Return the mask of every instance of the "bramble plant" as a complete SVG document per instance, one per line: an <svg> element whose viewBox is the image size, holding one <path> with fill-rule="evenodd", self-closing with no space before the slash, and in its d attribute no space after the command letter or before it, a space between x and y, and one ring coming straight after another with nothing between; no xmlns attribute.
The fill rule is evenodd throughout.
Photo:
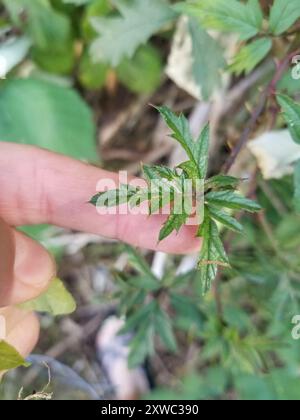
<svg viewBox="0 0 300 420"><path fill-rule="evenodd" d="M121 185L119 189L102 192L95 195L90 202L94 205L114 206L126 203L130 205L138 205L147 200L149 201L149 210L150 214L163 209L169 200L171 204L171 210L167 220L161 229L158 240L162 241L174 232L178 232L193 214L194 209L190 205L191 201L204 207L204 215L202 223L198 227L196 235L203 238L198 264L201 274L203 293L207 292L216 276L219 267L229 267L230 263L220 236L217 222L234 231L241 233L243 229L242 225L223 209L240 210L251 212L257 212L261 210L260 205L236 192L240 179L221 174L208 178L209 144L209 124L205 127L196 141L192 137L187 119L182 114L178 116L166 107L157 107L158 110L172 131L172 138L179 142L185 151L189 159L172 170L163 166L143 166L143 172L150 188L133 187L129 185ZM191 181L194 186L200 181L204 181L204 191L203 200L195 195L196 191L190 190L187 194L183 185L186 180ZM180 188L182 201L179 212L174 200L179 187ZM150 183L160 181L154 194ZM190 201L186 206L185 201ZM168 200L165 199L167 194Z"/></svg>
<svg viewBox="0 0 300 420"><path fill-rule="evenodd" d="M199 240L199 262L197 271L194 256L170 256L149 252L141 253L129 246L119 259L121 247L116 242L103 247L96 237L53 229L50 225L21 227L23 231L47 247L57 258L62 280L74 279L83 269L87 282L71 285L80 307L70 326L70 341L65 339L68 326L53 317L72 313L77 305L61 280L56 279L42 296L12 308L46 314L38 352L53 354L52 346L62 348L78 339L78 328L82 329L83 346L68 346L72 357L59 357L69 363L83 355L84 361L73 365L88 378L81 366L97 366L96 351L91 351L90 324L98 328L99 312L106 314L107 303L123 319L125 338L131 337L128 362L133 368L148 360L155 387L150 397L154 399L267 399L274 400L300 399L300 357L298 335L292 334L300 309L300 27L300 0L1 0L0 7L0 140L37 146L97 165L100 157L103 169L126 169L135 177L140 160L152 165L143 165L144 187L121 184L114 190L100 192L90 200L102 212L123 210L146 214L153 219L158 214L167 216L156 241L172 237L185 225L192 225ZM154 164L169 161L171 145L162 138L156 116L144 104L149 103L167 103L184 114L177 115L165 107L157 108L172 131L172 136L187 153L187 160L174 168ZM7 335L11 326L5 309L0 308L0 372L29 364ZM20 384L18 373L0 383L0 400L11 392L10 380L15 381L18 395ZM78 193L80 207L92 212L85 190ZM196 139L190 134L206 119L211 121ZM258 212L250 217L244 217L242 211ZM85 222L85 212L78 216ZM30 392L37 387L30 383Z"/></svg>

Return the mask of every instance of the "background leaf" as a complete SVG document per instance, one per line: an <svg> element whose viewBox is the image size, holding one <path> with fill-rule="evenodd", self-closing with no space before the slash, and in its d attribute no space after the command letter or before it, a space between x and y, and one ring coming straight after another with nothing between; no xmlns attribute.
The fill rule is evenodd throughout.
<svg viewBox="0 0 300 420"><path fill-rule="evenodd" d="M277 95L278 102L282 109L285 120L288 125L288 127L293 139L296 143L300 143L300 105L293 100L289 97L284 95Z"/></svg>
<svg viewBox="0 0 300 420"><path fill-rule="evenodd" d="M33 46L32 53L35 60L41 67L50 72L63 73L69 73L73 68L75 57L73 46L73 37L71 23L69 17L55 10L48 0L4 0L5 4L12 16L16 25L25 31L33 42ZM26 14L27 19L21 19L21 11Z"/></svg>
<svg viewBox="0 0 300 420"><path fill-rule="evenodd" d="M221 70L224 69L226 63L223 57L223 52L221 47L215 39L213 38L204 30L196 19L189 19L189 31L192 39L193 57L193 71L195 80L200 87L201 85L201 92L204 99L209 99L216 89L220 87L221 83Z"/></svg>
<svg viewBox="0 0 300 420"><path fill-rule="evenodd" d="M45 312L49 313L54 316L65 315L73 313L76 309L76 304L72 296L66 289L62 281L58 279L54 279L51 283L49 289L43 294L39 297L31 301L25 303L21 305L22 309L31 310L39 312Z"/></svg>
<svg viewBox="0 0 300 420"><path fill-rule="evenodd" d="M226 32L235 32L240 34L241 39L246 40L256 35L260 30L262 26L263 18L262 12L260 8L258 0L250 0L245 4L237 0L195 0L186 3L182 3L176 6L176 9L199 18L202 24L206 28L220 30Z"/></svg>
<svg viewBox="0 0 300 420"><path fill-rule="evenodd" d="M270 13L270 19L269 23L271 32L276 35L280 35L281 34L291 27L300 16L300 4L298 0L274 0L274 4L272 6Z"/></svg>
<svg viewBox="0 0 300 420"><path fill-rule="evenodd" d="M243 46L235 57L234 56L233 62L230 66L231 71L239 75L245 71L246 74L250 72L267 56L270 51L272 47L272 40L268 38L262 38L257 40L256 40L247 45Z"/></svg>
<svg viewBox="0 0 300 420"><path fill-rule="evenodd" d="M175 16L175 14L165 0L115 0L114 3L120 12L120 16L104 18L93 18L93 25L95 29L101 36L93 42L91 49L91 53L95 60L105 61L115 67L119 65L124 57L131 58L139 46L147 42L149 38L166 24L172 21Z"/></svg>
<svg viewBox="0 0 300 420"><path fill-rule="evenodd" d="M295 209L299 214L300 212L300 162L299 160L296 164L295 168L294 179L294 203Z"/></svg>
<svg viewBox="0 0 300 420"><path fill-rule="evenodd" d="M117 68L117 73L119 80L133 92L149 94L153 92L159 85L161 81L163 67L161 57L158 50L150 45L144 45L138 49L131 59L125 57Z"/></svg>
<svg viewBox="0 0 300 420"><path fill-rule="evenodd" d="M77 158L93 161L97 161L97 154L95 144L95 129L89 108L72 89L61 87L48 82L32 79L20 80L7 81L0 89L0 140L4 141L35 145Z"/></svg>
<svg viewBox="0 0 300 420"><path fill-rule="evenodd" d="M2 340L0 340L0 372L5 371L10 369L14 369L18 367L22 366L26 367L29 366L24 359L18 352L16 349L6 342Z"/></svg>

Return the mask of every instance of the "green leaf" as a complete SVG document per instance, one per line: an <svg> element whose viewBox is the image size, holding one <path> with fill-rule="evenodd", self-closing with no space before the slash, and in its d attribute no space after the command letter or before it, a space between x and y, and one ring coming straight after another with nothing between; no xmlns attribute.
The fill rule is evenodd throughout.
<svg viewBox="0 0 300 420"><path fill-rule="evenodd" d="M196 141L194 148L193 154L195 158L199 172L200 178L204 180L206 178L208 169L209 151L210 129L209 125L207 124L202 131L199 137Z"/></svg>
<svg viewBox="0 0 300 420"><path fill-rule="evenodd" d="M147 42L149 38L164 26L172 21L176 15L165 0L115 0L114 3L121 15L104 18L93 18L93 25L95 29L101 36L92 43L91 52L95 60L104 61L115 67L119 65L124 57L132 58L139 46Z"/></svg>
<svg viewBox="0 0 300 420"><path fill-rule="evenodd" d="M209 133L209 124L204 128L197 141L195 142L191 134L188 121L182 113L178 116L174 113L167 107L157 107L157 109L161 114L165 120L167 124L173 132L171 137L179 142L186 152L189 158L194 165L200 179L204 179L206 177L208 161Z"/></svg>
<svg viewBox="0 0 300 420"><path fill-rule="evenodd" d="M132 58L124 58L117 68L117 74L118 78L127 88L133 92L138 93L151 94L157 89L160 84L163 70L162 59L158 50L150 45L144 45L138 49Z"/></svg>
<svg viewBox="0 0 300 420"><path fill-rule="evenodd" d="M184 180L182 176L178 175L177 170L172 170L166 167L143 165L143 172L149 184L148 195L150 214L156 214L159 210L163 208L167 210L167 206L171 207L171 203L175 201L178 203L183 203L184 198L184 194L189 192L184 190L185 186L183 183Z"/></svg>
<svg viewBox="0 0 300 420"><path fill-rule="evenodd" d="M90 41L95 39L98 35L98 34L94 29L91 22L93 17L107 16L112 10L112 5L110 4L110 0L92 0L90 4L85 8L81 24L82 35L84 39L89 43Z"/></svg>
<svg viewBox="0 0 300 420"><path fill-rule="evenodd" d="M17 79L5 82L0 89L0 140L5 141L40 146L75 158L97 161L97 153L95 145L95 128L90 110L77 94L71 89L58 86L48 82L31 79Z"/></svg>
<svg viewBox="0 0 300 420"><path fill-rule="evenodd" d="M220 174L212 177L205 181L205 188L206 190L211 189L221 189L230 190L234 189L235 190L240 182L241 181L237 178L225 175Z"/></svg>
<svg viewBox="0 0 300 420"><path fill-rule="evenodd" d="M216 208L209 206L209 213L213 219L217 221L225 226L229 229L239 233L243 232L243 226L236 220L225 212Z"/></svg>
<svg viewBox="0 0 300 420"><path fill-rule="evenodd" d="M131 369L136 367L144 363L146 358L154 353L154 328L152 324L146 321L141 324L139 329L137 333L133 338L130 343L130 353L128 359L128 365Z"/></svg>
<svg viewBox="0 0 300 420"><path fill-rule="evenodd" d="M246 40L258 34L262 27L263 19L263 15L258 0L250 0L245 4L237 0L195 0L185 3L181 3L175 6L177 10L199 18L203 26L208 29L214 29L226 32L234 32L239 33L241 39Z"/></svg>
<svg viewBox="0 0 300 420"><path fill-rule="evenodd" d="M54 316L67 315L73 313L76 309L76 304L72 296L66 289L62 281L56 278L52 281L48 290L43 294L37 298L33 300L20 305L20 307L26 310L31 310L39 312L45 312L49 313Z"/></svg>
<svg viewBox="0 0 300 420"><path fill-rule="evenodd" d="M193 161L186 161L179 165L178 168L182 169L186 175L188 179L195 180L199 178L199 171L196 167Z"/></svg>
<svg viewBox="0 0 300 420"><path fill-rule="evenodd" d="M169 236L175 231L178 233L180 229L186 222L188 218L188 215L183 213L184 214L171 214L165 223L160 231L159 237L159 241L161 242Z"/></svg>
<svg viewBox="0 0 300 420"><path fill-rule="evenodd" d="M277 85L278 92L279 91L285 93L288 95L293 95L297 94L298 95L300 91L300 62L296 61L293 64L293 66L292 71L290 68L285 72Z"/></svg>
<svg viewBox="0 0 300 420"><path fill-rule="evenodd" d="M277 95L277 100L282 109L284 117L288 126L290 132L293 139L296 143L300 143L300 104L296 103L294 100L287 96L283 95Z"/></svg>
<svg viewBox="0 0 300 420"><path fill-rule="evenodd" d="M174 179L178 177L178 176L175 171L169 168L161 166L153 165L151 166L143 164L143 171L148 181L154 180L157 179L165 179L169 181L174 181Z"/></svg>
<svg viewBox="0 0 300 420"><path fill-rule="evenodd" d="M296 164L294 176L294 206L297 213L300 213L300 162L299 160Z"/></svg>
<svg viewBox="0 0 300 420"><path fill-rule="evenodd" d="M208 204L214 205L219 207L223 207L231 209L244 210L251 212L257 212L262 210L261 206L257 203L238 194L230 191L217 191L215 192L211 192L205 195L205 198Z"/></svg>
<svg viewBox="0 0 300 420"><path fill-rule="evenodd" d="M270 19L269 24L271 32L275 35L280 35L291 27L296 21L300 16L300 4L298 0L275 0L270 12Z"/></svg>
<svg viewBox="0 0 300 420"><path fill-rule="evenodd" d="M176 352L177 350L177 343L172 328L172 324L170 319L167 313L165 312L160 308L158 308L155 315L155 329L164 344L169 351Z"/></svg>
<svg viewBox="0 0 300 420"><path fill-rule="evenodd" d="M204 221L199 232L199 236L203 236L203 242L199 260L200 276L202 287L203 293L207 293L211 286L212 281L216 278L217 272L219 266L226 267L230 265L227 255L221 240L219 234L218 228L215 222L206 214Z"/></svg>
<svg viewBox="0 0 300 420"><path fill-rule="evenodd" d="M263 38L256 40L247 45L243 46L238 53L234 58L233 62L229 67L232 72L238 75L242 74L244 72L247 74L251 72L268 54L272 47L272 40L269 38Z"/></svg>
<svg viewBox="0 0 300 420"><path fill-rule="evenodd" d="M153 274L146 260L133 248L129 246L125 246L126 253L128 254L129 260L130 265L139 273L150 278L157 283L157 279L156 278Z"/></svg>
<svg viewBox="0 0 300 420"><path fill-rule="evenodd" d="M195 165L197 168L197 163L195 159L194 154L195 143L191 134L189 125L188 121L182 113L178 116L167 107L164 106L160 107L155 107L160 113L166 122L169 127L173 132L171 136L179 142L186 152L189 158Z"/></svg>
<svg viewBox="0 0 300 420"><path fill-rule="evenodd" d="M33 42L33 50L32 52L34 60L44 69L50 72L61 73L68 73L72 70L75 60L73 45L73 37L70 19L65 15L56 11L48 0L4 0L6 6L10 12L15 24L26 32ZM26 14L26 19L21 19L21 11ZM53 58L55 55L55 61Z"/></svg>
<svg viewBox="0 0 300 420"><path fill-rule="evenodd" d="M226 63L223 57L223 52L221 47L215 39L213 38L204 30L196 19L189 19L189 31L192 39L193 57L194 60L193 65L193 71L195 80L201 88L202 97L206 100L210 98L214 92L221 84L221 72L224 68Z"/></svg>
<svg viewBox="0 0 300 420"><path fill-rule="evenodd" d="M154 300L149 303L145 305L138 311L133 314L134 315L129 316L124 327L123 327L119 333L120 335L123 334L127 333L132 332L136 329L139 329L141 324L144 322L149 321L156 311L157 309L157 302Z"/></svg>
<svg viewBox="0 0 300 420"><path fill-rule="evenodd" d="M91 205L98 206L115 207L122 204L128 203L141 189L127 185L122 184L119 189L115 190L110 190L103 192L98 193L91 198L90 203Z"/></svg>
<svg viewBox="0 0 300 420"><path fill-rule="evenodd" d="M88 89L98 89L102 88L105 84L109 68L107 64L99 62L100 63L94 63L92 60L88 51L85 51L82 56L79 63L79 70L78 77L81 84Z"/></svg>
<svg viewBox="0 0 300 420"><path fill-rule="evenodd" d="M130 277L127 281L127 284L136 289L140 289L144 290L148 292L152 292L160 289L161 285L158 280L156 280L154 276L143 275L141 276Z"/></svg>
<svg viewBox="0 0 300 420"><path fill-rule="evenodd" d="M29 365L19 353L16 349L6 342L2 340L0 340L0 372L6 371L12 369L14 369L21 366L28 367Z"/></svg>
<svg viewBox="0 0 300 420"><path fill-rule="evenodd" d="M176 327L189 332L192 328L197 328L198 330L202 330L204 321L203 316L200 311L193 299L185 295L172 293L171 297L171 301L172 307L176 315L173 321Z"/></svg>

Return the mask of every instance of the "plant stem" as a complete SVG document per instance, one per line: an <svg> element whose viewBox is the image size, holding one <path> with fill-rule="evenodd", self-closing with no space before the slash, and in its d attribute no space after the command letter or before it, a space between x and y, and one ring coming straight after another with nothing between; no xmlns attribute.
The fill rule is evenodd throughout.
<svg viewBox="0 0 300 420"><path fill-rule="evenodd" d="M278 83L281 79L285 71L289 65L291 60L294 56L300 52L300 50L296 50L286 56L283 60L279 62L274 76L264 91L262 92L259 103L253 112L250 120L246 126L239 140L236 145L233 149L227 161L223 167L223 172L228 173L232 167L236 160L239 154L246 144L249 139L251 133L264 110L269 97L276 94L276 87Z"/></svg>

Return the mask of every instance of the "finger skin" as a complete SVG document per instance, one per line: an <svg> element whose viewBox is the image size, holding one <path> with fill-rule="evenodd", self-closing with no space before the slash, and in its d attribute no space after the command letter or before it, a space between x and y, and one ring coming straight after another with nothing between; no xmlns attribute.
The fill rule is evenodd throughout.
<svg viewBox="0 0 300 420"><path fill-rule="evenodd" d="M6 333L4 339L10 344L17 349L20 354L24 357L27 357L35 346L38 340L39 334L39 328L40 330L38 319L33 313L24 311L19 309L10 307L11 308L6 308L0 309L0 316L5 319L6 328Z"/></svg>
<svg viewBox="0 0 300 420"><path fill-rule="evenodd" d="M0 307L17 304L35 298L48 288L50 282L55 276L56 270L54 260L44 248L20 232L18 232L8 226L0 218L0 253L1 257L0 268Z"/></svg>
<svg viewBox="0 0 300 420"><path fill-rule="evenodd" d="M1 322L1 326L5 325L5 336L2 336L3 331L0 331L0 339L3 339L12 346L25 358L29 355L36 345L38 341L40 328L38 319L35 314L22 311L16 308L8 308L0 309ZM0 371L0 381L5 373Z"/></svg>
<svg viewBox="0 0 300 420"><path fill-rule="evenodd" d="M47 223L76 230L99 234L99 235L124 241L135 246L177 254L193 252L199 248L200 240L195 238L195 227L183 227L179 235L173 234L158 245L158 238L160 229L167 216L127 215L99 215L94 207L87 202L97 192L96 187L100 179L118 180L116 175L63 156L34 147L7 143L0 143L0 185L2 196L0 203L0 214L11 225Z"/></svg>

